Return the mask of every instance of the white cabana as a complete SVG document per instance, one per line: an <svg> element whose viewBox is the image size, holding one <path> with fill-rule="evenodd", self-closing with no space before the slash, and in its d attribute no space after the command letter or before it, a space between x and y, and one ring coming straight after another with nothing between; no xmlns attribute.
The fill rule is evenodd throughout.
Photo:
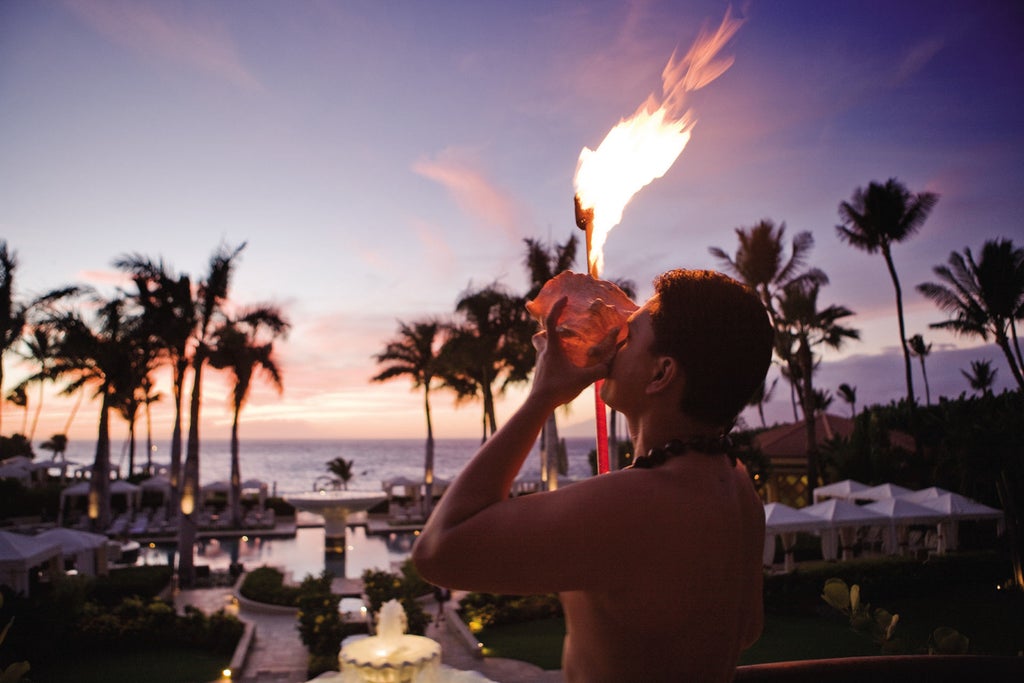
<svg viewBox="0 0 1024 683"><path fill-rule="evenodd" d="M94 576L107 574L107 548L108 538L104 535L66 528L54 528L42 532L35 537L39 540L58 543L60 547L65 564L71 563L80 574Z"/></svg>
<svg viewBox="0 0 1024 683"><path fill-rule="evenodd" d="M959 544L959 521L964 520L997 520L997 533L1002 533L1004 515L1002 511L985 505L959 494L948 492L941 495L921 501L920 505L936 510L947 517L938 524L938 536L936 550L937 554L944 554L949 550L956 550Z"/></svg>
<svg viewBox="0 0 1024 683"><path fill-rule="evenodd" d="M142 488L123 480L110 481L109 496L120 495L125 496L127 512L130 518L138 506ZM64 520L64 514L67 507L67 500L74 498L88 498L91 483L87 481L81 481L77 483L67 487L61 491L58 516L58 525L62 525Z"/></svg>
<svg viewBox="0 0 1024 683"><path fill-rule="evenodd" d="M202 486L201 489L204 497L208 497L220 493L226 494L230 488L230 482L223 480L218 480Z"/></svg>
<svg viewBox="0 0 1024 683"><path fill-rule="evenodd" d="M829 499L838 499L849 500L855 497L854 494L869 489L868 485L852 479L848 479L818 487L814 489L813 498L814 503L816 504Z"/></svg>
<svg viewBox="0 0 1024 683"><path fill-rule="evenodd" d="M863 506L882 514L889 518L888 526L884 538L884 548L888 554L902 554L907 550L909 542L909 526L914 525L936 525L943 520L943 514L935 510L901 498L884 498Z"/></svg>
<svg viewBox="0 0 1024 683"><path fill-rule="evenodd" d="M794 568L793 551L797 532L805 531L810 532L819 531L825 527L825 522L798 509L779 503L769 503L764 505L765 519L765 542L763 558L763 563L767 566L773 563L775 551L775 540L776 536L780 537L784 553L784 571L789 572Z"/></svg>
<svg viewBox="0 0 1024 683"><path fill-rule="evenodd" d="M142 492L154 492L159 493L166 498L169 498L172 488L170 480L168 476L164 474L157 474L146 479L140 482L139 486Z"/></svg>
<svg viewBox="0 0 1024 683"><path fill-rule="evenodd" d="M889 519L881 513L839 498L832 498L800 510L826 522L827 526L821 533L823 559L834 560L838 557L839 546L841 545L843 561L852 558L852 550L856 543L858 529L865 526L888 525Z"/></svg>
<svg viewBox="0 0 1024 683"><path fill-rule="evenodd" d="M40 569L52 579L61 573L61 548L57 542L41 540L35 537L0 530L0 585L8 586L17 593L30 594L32 573Z"/></svg>
<svg viewBox="0 0 1024 683"><path fill-rule="evenodd" d="M913 492L912 490L901 486L889 483L885 483L859 491L849 497L858 501L875 501L896 498L904 496Z"/></svg>
<svg viewBox="0 0 1024 683"><path fill-rule="evenodd" d="M932 486L924 489L914 491L898 496L902 499L917 503L922 503L925 501L950 493L950 491L936 486Z"/></svg>

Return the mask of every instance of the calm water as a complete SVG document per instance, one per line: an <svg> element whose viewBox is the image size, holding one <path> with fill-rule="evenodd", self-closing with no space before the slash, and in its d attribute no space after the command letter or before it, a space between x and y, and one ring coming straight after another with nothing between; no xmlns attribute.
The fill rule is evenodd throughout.
<svg viewBox="0 0 1024 683"><path fill-rule="evenodd" d="M338 456L353 461L355 476L349 484L350 489L380 491L382 481L399 476L423 479L424 440L275 440L271 441L242 441L240 450L242 479L261 479L279 494L311 490L316 479L327 474L326 463ZM393 564L406 559L414 538L411 533L393 533L386 536L367 535L364 527L355 526L347 530L347 551L343 560L324 556L324 528L300 528L294 538L250 538L203 541L197 549L196 564L209 566L214 570L226 570L232 562L241 562L249 569L264 565L283 567L298 581L308 574L318 575L327 567L336 576L358 578L366 568L390 570ZM453 479L480 446L476 439L439 439L435 445L435 477ZM226 441L203 442L200 454L200 475L202 484L228 479L230 470L230 443ZM592 475L587 455L593 446L593 438L571 438L566 440L570 477L581 479ZM140 564L167 564L174 561L175 548L170 546L141 549ZM83 464L91 461L93 444L73 443L68 448L68 459ZM522 468L521 476L539 478L539 452L536 448ZM154 463L167 464L161 450L154 458ZM115 448L112 457L115 467L119 460L119 450ZM136 453L137 462L144 462L144 454ZM125 455L121 467L128 463Z"/></svg>

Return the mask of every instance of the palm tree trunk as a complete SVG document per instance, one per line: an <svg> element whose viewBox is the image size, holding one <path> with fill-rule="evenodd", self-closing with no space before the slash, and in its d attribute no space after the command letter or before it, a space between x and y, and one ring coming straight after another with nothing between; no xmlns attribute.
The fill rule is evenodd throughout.
<svg viewBox="0 0 1024 683"><path fill-rule="evenodd" d="M146 472L148 476L153 476L152 457L153 450L152 443L152 423L150 406L150 402L148 399L145 404L146 416L146 449L147 457Z"/></svg>
<svg viewBox="0 0 1024 683"><path fill-rule="evenodd" d="M896 301L900 342L904 357L905 373L908 403L912 411L915 400L913 387L912 368L909 349L906 339L905 324L902 297L902 291L892 258L890 249L887 244L882 246L882 252L894 286Z"/></svg>
<svg viewBox="0 0 1024 683"><path fill-rule="evenodd" d="M543 450L545 454L544 464L547 490L552 491L557 490L558 486L558 450L559 442L556 416L553 411L547 419L547 423L544 429L544 439Z"/></svg>
<svg viewBox="0 0 1024 683"><path fill-rule="evenodd" d="M229 507L231 518L231 524L233 528L241 528L242 520L240 500L241 486L239 447L239 415L241 407L240 402L235 402L231 434L231 468L229 492Z"/></svg>
<svg viewBox="0 0 1024 683"><path fill-rule="evenodd" d="M171 439L171 456L170 469L171 491L171 510L178 510L180 506L181 488L182 432L183 397L184 391L185 373L188 365L183 359L179 359L175 368L175 373L173 389L175 403L174 412L174 420Z"/></svg>
<svg viewBox="0 0 1024 683"><path fill-rule="evenodd" d="M129 452L128 479L134 474L135 470L136 437L135 424L134 417L130 422L129 427Z"/></svg>
<svg viewBox="0 0 1024 683"><path fill-rule="evenodd" d="M201 503L199 483L199 426L201 402L201 379L204 356L202 351L197 349L193 365L193 383L190 407L190 421L180 507L178 546L179 559L178 570L179 585L183 587L191 587L195 582L194 545L197 534L197 519Z"/></svg>
<svg viewBox="0 0 1024 683"><path fill-rule="evenodd" d="M424 398L424 403L427 427L427 438L425 448L424 480L425 484L424 491L424 500L422 501L424 517L428 516L432 508L433 500L434 458L434 438L432 428L431 410L429 400L429 382L425 385Z"/></svg>
<svg viewBox="0 0 1024 683"><path fill-rule="evenodd" d="M90 484L88 507L89 516L92 521L92 530L101 534L111 525L110 490L110 450L109 417L110 405L109 388L105 385L101 388L102 399L95 455Z"/></svg>
<svg viewBox="0 0 1024 683"><path fill-rule="evenodd" d="M920 361L922 368L922 374L925 387L926 395L926 405L930 407L930 389L926 371L926 367L925 362L924 355L920 356Z"/></svg>
<svg viewBox="0 0 1024 683"><path fill-rule="evenodd" d="M1018 363L1018 367L1024 372L1024 356L1022 358L1020 346L1015 323L1015 321L1012 317L1009 322L1009 326L1011 331L1011 336L1013 341L1013 345Z"/></svg>
<svg viewBox="0 0 1024 683"><path fill-rule="evenodd" d="M38 397L31 428L27 435L30 443L34 440L34 436L37 426L43 402L44 392L44 387L42 381L40 381L39 386Z"/></svg>
<svg viewBox="0 0 1024 683"><path fill-rule="evenodd" d="M1012 374L1020 389L1024 390L1024 378L1022 375L1021 369L1018 365L1010 348L1009 341L1005 333L997 333L996 337L996 341L1006 357Z"/></svg>
<svg viewBox="0 0 1024 683"><path fill-rule="evenodd" d="M818 483L819 474L814 403L813 382L812 378L813 366L813 358L808 344L803 341L798 352L800 358L802 386L801 399L805 428L806 441L807 477L808 481L807 490L807 505L813 501L813 492Z"/></svg>

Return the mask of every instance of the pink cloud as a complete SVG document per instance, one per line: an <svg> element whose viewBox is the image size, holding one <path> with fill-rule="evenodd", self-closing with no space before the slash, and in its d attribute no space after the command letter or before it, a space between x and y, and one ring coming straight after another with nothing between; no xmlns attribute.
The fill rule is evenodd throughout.
<svg viewBox="0 0 1024 683"><path fill-rule="evenodd" d="M183 64L232 83L245 90L256 91L263 89L258 80L244 65L232 40L223 29L198 14L184 16L171 14L172 5L162 4L152 5L124 0L66 0L70 10L98 33L115 43L139 53Z"/></svg>
<svg viewBox="0 0 1024 683"><path fill-rule="evenodd" d="M493 184L477 166L476 161L464 150L449 148L442 151L434 159L421 159L413 164L413 171L442 185L451 194L462 211L488 225L496 225L505 231L509 237L518 238L525 222L522 210L510 196Z"/></svg>

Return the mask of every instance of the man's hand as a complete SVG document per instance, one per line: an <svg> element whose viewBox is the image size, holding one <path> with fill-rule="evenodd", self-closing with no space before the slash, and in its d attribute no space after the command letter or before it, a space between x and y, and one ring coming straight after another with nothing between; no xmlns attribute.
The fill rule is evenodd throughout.
<svg viewBox="0 0 1024 683"><path fill-rule="evenodd" d="M553 305L544 322L544 329L534 335L533 342L538 354L530 396L538 400L550 402L552 409L571 401L588 386L607 375L610 362L616 353L616 339L620 328L614 328L589 354L597 362L587 367L578 367L570 361L559 339L556 329L557 321L568 302L568 297L563 297Z"/></svg>

